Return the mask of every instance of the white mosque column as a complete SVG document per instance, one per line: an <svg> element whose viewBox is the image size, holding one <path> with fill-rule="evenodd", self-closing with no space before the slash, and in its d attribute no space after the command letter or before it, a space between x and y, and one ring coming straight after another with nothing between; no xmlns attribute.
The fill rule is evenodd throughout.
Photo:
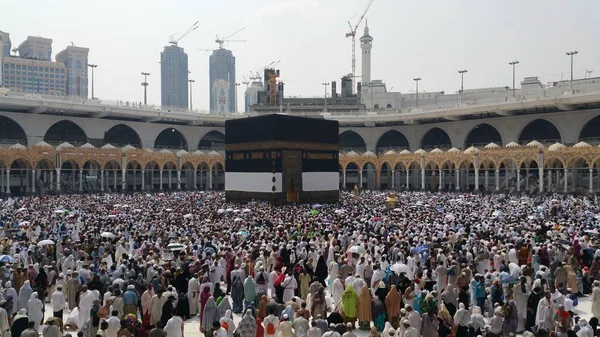
<svg viewBox="0 0 600 337"><path fill-rule="evenodd" d="M177 169L177 189L180 190L181 188L181 170L179 169Z"/></svg>
<svg viewBox="0 0 600 337"><path fill-rule="evenodd" d="M118 173L117 175L118 170L116 169L114 169L113 172L113 191L117 192L117 177Z"/></svg>
<svg viewBox="0 0 600 337"><path fill-rule="evenodd" d="M5 174L6 172L6 179L5 192L6 194L10 194L10 170L11 169L7 168Z"/></svg>
<svg viewBox="0 0 600 337"><path fill-rule="evenodd" d="M31 193L35 193L35 174L36 170L34 169L32 169L31 172Z"/></svg>
<svg viewBox="0 0 600 337"><path fill-rule="evenodd" d="M213 185L212 183L213 181L212 166L209 170L208 180L208 184L207 188L208 190L212 190L213 189Z"/></svg>
<svg viewBox="0 0 600 337"><path fill-rule="evenodd" d="M544 191L543 174L544 172L543 167L538 167L538 174L539 178L538 182L539 186L539 193L543 193Z"/></svg>
<svg viewBox="0 0 600 337"><path fill-rule="evenodd" d="M589 194L593 194L594 189L593 188L593 168L589 168Z"/></svg>
<svg viewBox="0 0 600 337"><path fill-rule="evenodd" d="M159 190L162 191L163 189L163 169L160 169L159 182Z"/></svg>
<svg viewBox="0 0 600 337"><path fill-rule="evenodd" d="M61 169L60 168L56 168L56 191L59 192L60 192L60 173Z"/></svg>
<svg viewBox="0 0 600 337"><path fill-rule="evenodd" d="M126 170L124 167L121 171L122 175L121 176L121 183L122 191L123 193L126 189Z"/></svg>
<svg viewBox="0 0 600 337"><path fill-rule="evenodd" d="M552 174L553 172L551 168L550 168L547 170L548 174L548 192L551 192L552 190Z"/></svg>
<svg viewBox="0 0 600 337"><path fill-rule="evenodd" d="M140 190L143 191L145 190L145 169L142 169L141 172L141 186Z"/></svg>
<svg viewBox="0 0 600 337"><path fill-rule="evenodd" d="M517 177L517 181L516 186L517 184L516 188L517 187L516 191L519 192L520 190L520 169L517 169L516 171Z"/></svg>
<svg viewBox="0 0 600 337"><path fill-rule="evenodd" d="M443 188L443 170L441 169L439 169L439 185L438 190L442 190Z"/></svg>
<svg viewBox="0 0 600 337"><path fill-rule="evenodd" d="M498 191L500 190L499 178L499 174L500 170L498 169L496 169L495 172L495 190Z"/></svg>
<svg viewBox="0 0 600 337"><path fill-rule="evenodd" d="M410 170L408 167L406 170L406 183L405 190L408 190L410 185Z"/></svg>
<svg viewBox="0 0 600 337"><path fill-rule="evenodd" d="M484 176L484 190L486 190L487 192L489 185L489 173L488 175L489 170L487 169L485 169Z"/></svg>
<svg viewBox="0 0 600 337"><path fill-rule="evenodd" d="M53 190L55 186L54 185L54 172L51 170L48 171L49 177L49 189L52 190Z"/></svg>
<svg viewBox="0 0 600 337"><path fill-rule="evenodd" d="M100 169L100 191L103 192L104 190L104 169Z"/></svg>
<svg viewBox="0 0 600 337"><path fill-rule="evenodd" d="M342 173L343 178L342 181L342 189L346 189L346 170L343 170Z"/></svg>
<svg viewBox="0 0 600 337"><path fill-rule="evenodd" d="M421 189L424 190L425 190L426 181L425 180L425 169L423 165L421 168Z"/></svg>
<svg viewBox="0 0 600 337"><path fill-rule="evenodd" d="M529 192L529 169L526 169L526 178L525 176L526 181L525 182L526 186L525 191L528 192Z"/></svg>
<svg viewBox="0 0 600 337"><path fill-rule="evenodd" d="M167 181L168 185L168 189L171 190L172 186L172 171L170 168L168 171L167 169L168 179Z"/></svg>
<svg viewBox="0 0 600 337"><path fill-rule="evenodd" d="M362 169L360 170L359 171L359 188L362 189L363 183L363 173Z"/></svg>
<svg viewBox="0 0 600 337"><path fill-rule="evenodd" d="M564 168L564 193L567 193L568 191L568 168Z"/></svg>
<svg viewBox="0 0 600 337"><path fill-rule="evenodd" d="M392 168L391 173L392 180L391 185L391 189L394 189L395 185L395 170L396 169Z"/></svg>
<svg viewBox="0 0 600 337"><path fill-rule="evenodd" d="M458 167L455 171L456 181L456 188L455 186L456 191L460 191L460 170Z"/></svg>
<svg viewBox="0 0 600 337"><path fill-rule="evenodd" d="M150 175L151 184L150 185L150 190L153 191L154 189L154 168L152 168L150 172L151 172Z"/></svg>
<svg viewBox="0 0 600 337"><path fill-rule="evenodd" d="M78 191L81 192L83 191L83 170L81 167L79 170L79 182Z"/></svg>
<svg viewBox="0 0 600 337"><path fill-rule="evenodd" d="M198 168L194 167L193 176L193 190L197 190L197 169Z"/></svg>
<svg viewBox="0 0 600 337"><path fill-rule="evenodd" d="M474 190L477 191L479 190L479 167L476 167L475 170L475 186Z"/></svg>

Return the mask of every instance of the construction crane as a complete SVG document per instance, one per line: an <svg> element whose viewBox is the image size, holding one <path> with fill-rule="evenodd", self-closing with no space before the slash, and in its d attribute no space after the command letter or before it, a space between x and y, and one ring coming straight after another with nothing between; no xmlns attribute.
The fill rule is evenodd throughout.
<svg viewBox="0 0 600 337"><path fill-rule="evenodd" d="M346 37L352 37L352 92L355 93L355 89L356 85L355 83L356 71L356 58L355 54L356 38L356 32L360 24L366 15L372 4L373 4L374 0L369 0L369 1L366 7L358 21L354 26L348 21L349 26L350 28L350 32L345 34Z"/></svg>
<svg viewBox="0 0 600 337"><path fill-rule="evenodd" d="M169 36L170 40L169 43L172 45L177 46L179 41L185 37L198 28L199 28L198 25L199 21L196 21L187 31L183 33L180 37L176 38L175 35L171 35Z"/></svg>
<svg viewBox="0 0 600 337"><path fill-rule="evenodd" d="M247 27L243 27L234 33L226 37L219 37L217 34L215 41L215 42L219 44L219 49L223 49L223 44L226 42L246 42L246 40L230 40L230 38L242 31Z"/></svg>
<svg viewBox="0 0 600 337"><path fill-rule="evenodd" d="M250 83L246 78L247 77L243 76L243 80L242 84L245 84L246 86L247 88Z"/></svg>

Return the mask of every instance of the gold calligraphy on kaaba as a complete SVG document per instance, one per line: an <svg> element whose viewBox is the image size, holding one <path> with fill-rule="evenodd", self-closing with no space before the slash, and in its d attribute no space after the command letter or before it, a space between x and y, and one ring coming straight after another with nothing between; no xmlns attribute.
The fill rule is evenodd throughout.
<svg viewBox="0 0 600 337"><path fill-rule="evenodd" d="M232 155L232 159L235 160L244 160L245 158L244 153L236 153Z"/></svg>
<svg viewBox="0 0 600 337"><path fill-rule="evenodd" d="M264 159L264 153L262 152L251 152L250 155L250 159Z"/></svg>
<svg viewBox="0 0 600 337"><path fill-rule="evenodd" d="M306 156L307 159L314 160L331 160L335 159L334 156L334 154L330 153L307 153Z"/></svg>

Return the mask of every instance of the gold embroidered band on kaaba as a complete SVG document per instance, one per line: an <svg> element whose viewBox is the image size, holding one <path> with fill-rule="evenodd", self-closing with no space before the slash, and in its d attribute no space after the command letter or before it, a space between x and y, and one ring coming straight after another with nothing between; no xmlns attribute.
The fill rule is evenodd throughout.
<svg viewBox="0 0 600 337"><path fill-rule="evenodd" d="M263 142L254 142L230 144L225 144L225 151L238 151L259 150L282 149L305 150L330 151L339 151L339 144L317 143L284 141L267 141Z"/></svg>

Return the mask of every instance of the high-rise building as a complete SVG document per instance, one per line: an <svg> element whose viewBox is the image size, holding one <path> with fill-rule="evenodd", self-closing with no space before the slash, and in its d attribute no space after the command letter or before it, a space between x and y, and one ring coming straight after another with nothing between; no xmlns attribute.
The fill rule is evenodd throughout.
<svg viewBox="0 0 600 337"><path fill-rule="evenodd" d="M66 93L69 96L88 97L88 60L89 48L86 48L74 46L68 46L67 48L57 54L56 61L64 64L67 68Z"/></svg>
<svg viewBox="0 0 600 337"><path fill-rule="evenodd" d="M10 56L11 48L12 47L10 38L10 34L5 32L0 31L0 58L2 57L6 57Z"/></svg>
<svg viewBox="0 0 600 337"><path fill-rule="evenodd" d="M255 81L251 83L251 84L246 90L244 95L245 99L245 112L250 112L251 110L251 106L258 104L258 98L259 92L264 91L264 86L262 82L258 81Z"/></svg>
<svg viewBox="0 0 600 337"><path fill-rule="evenodd" d="M21 43L18 48L19 54L20 57L27 58L51 61L52 55L52 39L47 38L39 37L28 36L27 40Z"/></svg>
<svg viewBox="0 0 600 337"><path fill-rule="evenodd" d="M211 112L233 112L235 109L235 85L236 81L235 68L235 58L230 50L220 48L213 51L213 52L209 59L209 74L210 98L210 108ZM227 91L226 95L221 95L218 97L227 97L227 104L218 104L217 94L221 94L221 89L226 90ZM219 81L219 90L215 90L215 86L219 80L220 80L229 84L225 89L223 83ZM221 111L221 109L225 109L225 111Z"/></svg>
<svg viewBox="0 0 600 337"><path fill-rule="evenodd" d="M189 100L188 91L188 57L183 48L174 44L165 47L161 55L161 105L164 107L174 107L187 109Z"/></svg>
<svg viewBox="0 0 600 337"><path fill-rule="evenodd" d="M212 84L211 99L210 105L215 107L213 111L213 109L210 110L216 113L224 113L233 111L232 106L230 105L232 101L231 97L232 93L232 86L230 82L224 80L218 79Z"/></svg>
<svg viewBox="0 0 600 337"><path fill-rule="evenodd" d="M63 63L27 58L23 58L10 56L2 58L2 85L10 89L11 91L32 94L62 96L66 96L66 78L67 68Z"/></svg>

